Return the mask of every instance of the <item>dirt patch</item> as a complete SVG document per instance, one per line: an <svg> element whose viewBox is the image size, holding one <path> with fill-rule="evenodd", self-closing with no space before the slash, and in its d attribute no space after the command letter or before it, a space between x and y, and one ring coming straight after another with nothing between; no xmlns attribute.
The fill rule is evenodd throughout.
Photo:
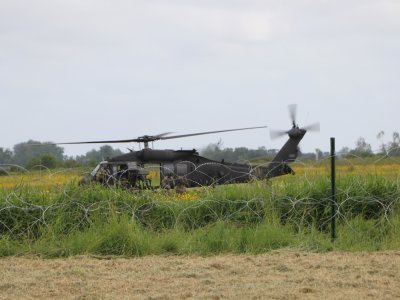
<svg viewBox="0 0 400 300"><path fill-rule="evenodd" d="M87 257L77 257L64 259L10 258L0 259L0 299L178 299L322 299L391 299L400 298L400 252L352 253L314 253L283 250L261 255L224 255L209 257L200 257L196 256L184 257L175 256L159 257L98 259Z"/></svg>

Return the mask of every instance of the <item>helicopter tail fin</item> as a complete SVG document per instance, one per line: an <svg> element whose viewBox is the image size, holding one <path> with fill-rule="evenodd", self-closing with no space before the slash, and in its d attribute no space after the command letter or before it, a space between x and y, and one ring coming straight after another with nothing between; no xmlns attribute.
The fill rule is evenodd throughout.
<svg viewBox="0 0 400 300"><path fill-rule="evenodd" d="M292 168L287 164L294 161L298 157L299 150L298 146L305 133L295 137L290 137L289 139L280 150L267 167L267 172L264 177L270 178L283 175L289 174L293 174L295 173Z"/></svg>

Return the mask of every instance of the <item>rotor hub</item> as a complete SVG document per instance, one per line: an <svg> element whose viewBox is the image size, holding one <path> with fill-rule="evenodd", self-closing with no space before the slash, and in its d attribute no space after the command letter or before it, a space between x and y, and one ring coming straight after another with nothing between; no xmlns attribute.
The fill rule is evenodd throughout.
<svg viewBox="0 0 400 300"><path fill-rule="evenodd" d="M306 131L305 129L302 129L297 126L296 126L287 132L290 138L295 139L297 139L303 137L305 135Z"/></svg>

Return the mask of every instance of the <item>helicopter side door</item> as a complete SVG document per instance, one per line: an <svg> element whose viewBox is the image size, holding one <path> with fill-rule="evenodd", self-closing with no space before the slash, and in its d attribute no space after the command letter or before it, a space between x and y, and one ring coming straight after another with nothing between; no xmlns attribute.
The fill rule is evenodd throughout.
<svg viewBox="0 0 400 300"><path fill-rule="evenodd" d="M187 162L180 162L176 164L176 174L178 177L187 175L189 172L189 167Z"/></svg>
<svg viewBox="0 0 400 300"><path fill-rule="evenodd" d="M193 167L189 166L192 164L189 162L176 162L172 163L164 163L160 164L160 178L161 186L163 186L163 182L168 182L168 185L175 186L175 184L180 178L180 180L185 179L184 182L186 182L186 175L193 171ZM173 181L172 185L168 181ZM164 184L167 185L166 183Z"/></svg>

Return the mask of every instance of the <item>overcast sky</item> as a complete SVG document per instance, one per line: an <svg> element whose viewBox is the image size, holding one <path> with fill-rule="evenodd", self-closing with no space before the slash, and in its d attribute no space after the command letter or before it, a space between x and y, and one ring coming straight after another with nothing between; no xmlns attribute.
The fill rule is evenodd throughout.
<svg viewBox="0 0 400 300"><path fill-rule="evenodd" d="M338 149L344 146L354 147L357 139L363 136L374 149L378 148L377 132L384 130L388 141L394 131L400 131L400 0L303 0L261 1L251 0L209 1L171 0L167 1L89 0L0 0L0 98L1 110L0 147L11 148L16 144L30 139L55 142L133 138L146 134L172 132L176 134L265 125L273 129L289 129L291 125L286 108L290 103L298 103L298 122L301 127L319 120L321 132L307 134L302 143L302 151L329 150L329 137L336 136ZM155 148L200 148L222 139L224 147L280 148L286 139L271 140L267 129L156 142ZM66 155L83 154L94 146L64 146ZM115 144L120 150L132 145Z"/></svg>

